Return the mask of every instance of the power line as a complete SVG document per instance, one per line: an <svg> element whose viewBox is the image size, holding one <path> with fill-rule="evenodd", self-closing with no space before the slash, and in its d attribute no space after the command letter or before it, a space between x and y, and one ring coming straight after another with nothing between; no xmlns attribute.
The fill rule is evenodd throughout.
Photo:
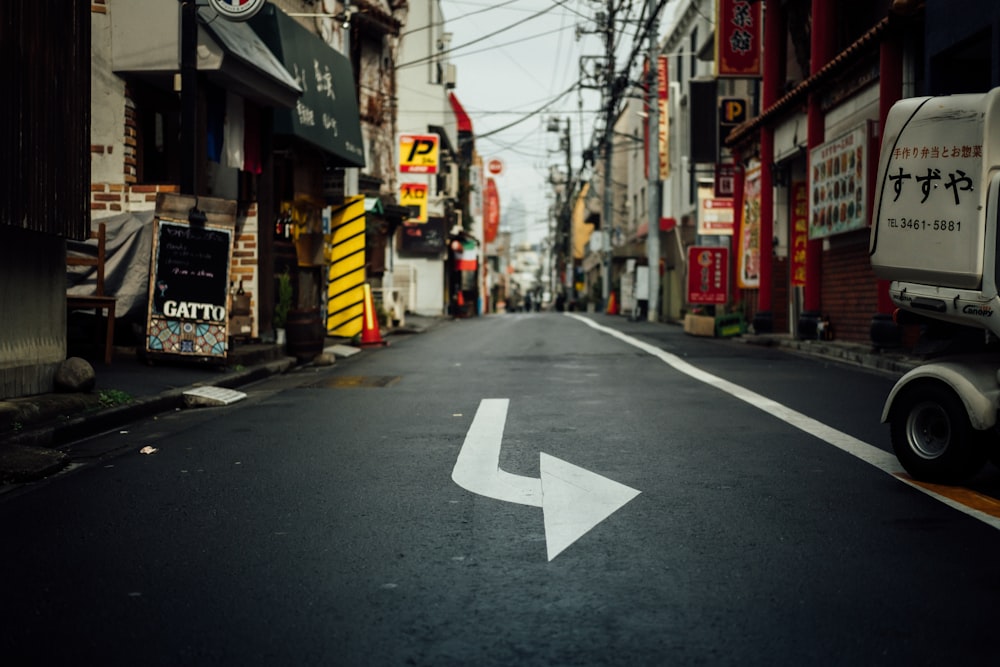
<svg viewBox="0 0 1000 667"><path fill-rule="evenodd" d="M562 7L570 0L553 0L553 4L547 8L533 14L525 18L469 42L449 48L438 53L422 57L410 62L397 65L396 68L399 69L435 60L445 55L449 55L456 51L482 42L490 38L503 33L516 27L546 14L558 7Z"/></svg>
<svg viewBox="0 0 1000 667"><path fill-rule="evenodd" d="M508 0L505 2L491 6L486 4L483 9L475 10L451 19L452 22L456 21L510 5L520 1L521 0ZM399 38L433 28L444 26L448 21L443 19L441 21L429 23L424 26L400 33Z"/></svg>
<svg viewBox="0 0 1000 667"><path fill-rule="evenodd" d="M564 97L578 88L580 83L575 81L569 88L557 95L541 107L531 112L526 113L522 118L506 125L486 133L477 135L476 139L484 138L498 133L515 126L545 111L554 104Z"/></svg>

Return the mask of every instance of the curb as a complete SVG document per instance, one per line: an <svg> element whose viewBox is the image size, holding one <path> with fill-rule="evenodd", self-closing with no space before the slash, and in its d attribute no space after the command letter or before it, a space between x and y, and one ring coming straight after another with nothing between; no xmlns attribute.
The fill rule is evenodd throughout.
<svg viewBox="0 0 1000 667"><path fill-rule="evenodd" d="M897 375L901 375L922 364L924 360L903 354L880 351L861 344L831 343L823 341L794 339L782 336L759 335L755 336L743 336L735 340L746 344L767 347L777 347L787 352L815 358L819 358Z"/></svg>
<svg viewBox="0 0 1000 667"><path fill-rule="evenodd" d="M184 392L193 387L210 386L233 388L288 371L296 362L295 358L285 357L280 359L218 377L209 382L201 382L184 388L172 389L155 396L136 399L127 404L103 409L96 407L83 413L60 420L51 420L24 431L8 436L0 448L0 483L18 483L36 480L56 472L69 463L69 456L55 448L60 445L94 435L125 424L184 407Z"/></svg>

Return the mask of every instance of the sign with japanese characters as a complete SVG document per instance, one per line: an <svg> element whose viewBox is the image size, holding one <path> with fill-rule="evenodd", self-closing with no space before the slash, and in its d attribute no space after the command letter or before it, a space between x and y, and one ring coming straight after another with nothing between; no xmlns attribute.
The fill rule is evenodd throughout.
<svg viewBox="0 0 1000 667"><path fill-rule="evenodd" d="M872 266L880 278L962 289L979 289L984 277L987 219L990 213L988 172L996 162L990 139L1000 125L1000 90L989 93L902 100L893 106L886 120L877 178L870 250Z"/></svg>
<svg viewBox="0 0 1000 667"><path fill-rule="evenodd" d="M791 221L790 282L792 286L804 286L806 282L806 271L808 240L808 215L809 211L808 198L808 189L806 181L797 181L792 184L791 191L792 204Z"/></svg>
<svg viewBox="0 0 1000 667"><path fill-rule="evenodd" d="M417 209L419 212L418 216L409 218L406 222L423 223L427 222L427 203L428 185L424 183L405 182L400 184L400 205Z"/></svg>
<svg viewBox="0 0 1000 667"><path fill-rule="evenodd" d="M732 198L735 193L735 188L736 168L734 163L718 163L715 165L714 180L714 196L720 198Z"/></svg>
<svg viewBox="0 0 1000 667"><path fill-rule="evenodd" d="M865 228L867 224L867 203L868 156L867 123L842 136L814 148L810 153L811 185L811 212L809 230L809 239L816 239Z"/></svg>
<svg viewBox="0 0 1000 667"><path fill-rule="evenodd" d="M698 192L699 202L698 235L732 235L734 227L734 219L733 200L729 198L714 198L714 187L699 187Z"/></svg>
<svg viewBox="0 0 1000 667"><path fill-rule="evenodd" d="M724 304L728 299L728 249L724 247L714 247L692 246L688 248L688 279L687 302L692 305L715 304Z"/></svg>
<svg viewBox="0 0 1000 667"><path fill-rule="evenodd" d="M761 12L762 2L746 0L719 0L716 4L715 59L717 77L759 77L762 73L762 25Z"/></svg>
<svg viewBox="0 0 1000 667"><path fill-rule="evenodd" d="M411 173L434 174L438 173L439 163L439 151L440 139L437 134L404 134L399 134L399 164L401 173Z"/></svg>
<svg viewBox="0 0 1000 667"><path fill-rule="evenodd" d="M657 136L657 147L659 162L659 173L657 177L660 180L666 180L670 176L669 165L669 89L668 60L666 56L659 56L657 70L657 111L658 126L656 130ZM650 131L649 122L650 114L647 113L646 121L644 125L645 167L645 176L649 176L649 163L648 156L650 144ZM648 78L649 60L644 63L644 76ZM648 109L651 102L647 93L644 103Z"/></svg>

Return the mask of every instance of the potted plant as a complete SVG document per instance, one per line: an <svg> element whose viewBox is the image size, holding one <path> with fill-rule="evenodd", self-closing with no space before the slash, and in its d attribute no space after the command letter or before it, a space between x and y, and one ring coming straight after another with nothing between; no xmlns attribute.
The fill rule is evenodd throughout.
<svg viewBox="0 0 1000 667"><path fill-rule="evenodd" d="M286 327L288 315L291 306L293 291L290 274L287 268L278 277L277 302L274 309L273 324L275 328L275 337L277 345L284 345L286 340Z"/></svg>

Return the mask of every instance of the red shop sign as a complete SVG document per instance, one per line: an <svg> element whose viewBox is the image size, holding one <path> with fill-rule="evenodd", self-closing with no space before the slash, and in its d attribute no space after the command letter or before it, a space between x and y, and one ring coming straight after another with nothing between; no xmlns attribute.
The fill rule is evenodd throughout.
<svg viewBox="0 0 1000 667"><path fill-rule="evenodd" d="M723 304L727 302L729 281L728 276L728 248L722 247L711 247L693 246L688 249L688 287L687 302L694 305L701 304Z"/></svg>

